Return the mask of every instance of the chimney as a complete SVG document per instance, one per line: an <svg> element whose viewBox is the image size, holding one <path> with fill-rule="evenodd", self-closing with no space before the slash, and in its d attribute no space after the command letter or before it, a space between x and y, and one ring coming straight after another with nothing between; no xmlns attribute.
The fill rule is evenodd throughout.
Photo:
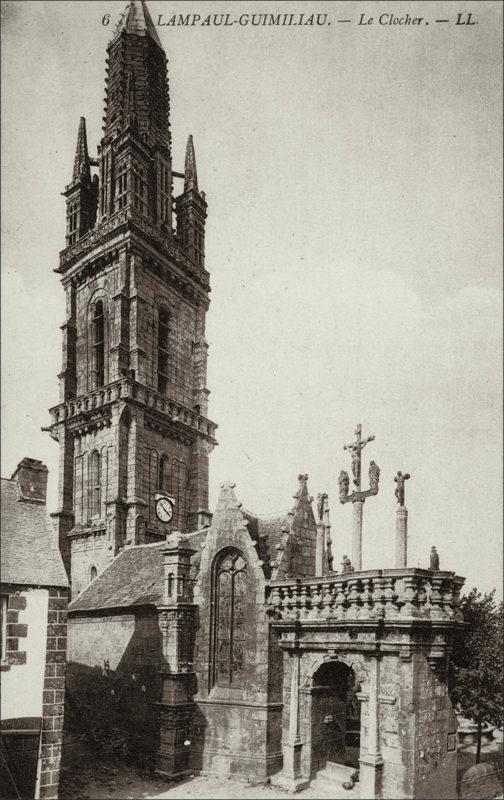
<svg viewBox="0 0 504 800"><path fill-rule="evenodd" d="M41 461L29 458L24 458L18 465L11 477L11 480L15 480L19 483L22 495L22 499L45 504L46 500L48 473L48 468Z"/></svg>

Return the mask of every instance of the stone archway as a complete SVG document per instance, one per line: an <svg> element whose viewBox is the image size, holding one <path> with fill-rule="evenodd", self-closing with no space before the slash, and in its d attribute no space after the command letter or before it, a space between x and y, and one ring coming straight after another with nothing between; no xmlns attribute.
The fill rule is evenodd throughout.
<svg viewBox="0 0 504 800"><path fill-rule="evenodd" d="M347 701L355 681L355 674L352 669L341 662L335 661L323 662L314 675L311 690L311 774L315 773L325 768L329 762L345 765L346 760Z"/></svg>
<svg viewBox="0 0 504 800"><path fill-rule="evenodd" d="M312 778L323 775L327 769L334 771L334 781L347 779L359 766L360 749L363 742L361 716L362 692L366 692L368 681L367 665L360 654L329 654L325 653L306 658L301 673L301 693L300 735L305 744L302 756L302 773Z"/></svg>

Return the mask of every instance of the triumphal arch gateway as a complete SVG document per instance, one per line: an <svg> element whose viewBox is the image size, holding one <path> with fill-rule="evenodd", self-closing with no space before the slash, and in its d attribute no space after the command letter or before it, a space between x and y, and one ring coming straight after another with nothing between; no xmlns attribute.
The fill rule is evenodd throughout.
<svg viewBox="0 0 504 800"><path fill-rule="evenodd" d="M72 589L69 622L67 690L83 724L120 743L122 751L171 778L203 770L257 782L269 780L290 790L301 790L315 779L334 795L345 786L362 797L454 797L456 776L456 720L450 701L447 674L451 642L461 622L459 596L463 579L440 569L435 552L426 570L407 567L406 475L396 475L396 561L392 569L362 570L363 507L379 491L380 467L371 459L365 487L362 480L363 450L374 440L357 429L346 449L352 471L339 473L339 502L353 505L353 550L338 573L333 563L328 496L310 497L306 474L299 475L293 505L278 517L261 517L241 507L231 483L223 484L214 514L208 508L208 456L215 444L216 425L208 417L206 314L209 307L210 277L205 264L206 198L198 183L194 140L188 136L184 168L176 172L172 160L166 56L145 1L130 1L108 45L103 136L95 153L89 153L84 117L79 123L73 171L64 192L67 204L67 239L57 268L67 297L59 403L51 409L50 433L60 446L59 507L53 516Z"/></svg>

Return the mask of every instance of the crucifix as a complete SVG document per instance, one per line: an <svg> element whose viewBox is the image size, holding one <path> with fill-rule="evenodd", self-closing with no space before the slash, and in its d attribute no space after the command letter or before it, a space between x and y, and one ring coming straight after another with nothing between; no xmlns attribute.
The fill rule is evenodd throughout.
<svg viewBox="0 0 504 800"><path fill-rule="evenodd" d="M373 435L369 435L364 441L362 438L362 426L358 424L355 431L356 440L352 443L344 446L344 450L348 450L350 453L352 461L352 471L354 478L354 485L359 492L361 488L361 452L368 442L373 441L376 437Z"/></svg>
<svg viewBox="0 0 504 800"><path fill-rule="evenodd" d="M349 451L352 461L351 465L355 490L349 494L349 477L347 471L341 470L339 478L340 503L352 502L353 508L352 566L357 571L362 570L362 529L363 507L365 499L378 493L380 470L378 466L374 461L370 461L369 474L369 489L361 490L361 470L362 450L367 444L375 439L374 434L362 439L362 426L358 424L355 431L356 441L344 446L345 450Z"/></svg>

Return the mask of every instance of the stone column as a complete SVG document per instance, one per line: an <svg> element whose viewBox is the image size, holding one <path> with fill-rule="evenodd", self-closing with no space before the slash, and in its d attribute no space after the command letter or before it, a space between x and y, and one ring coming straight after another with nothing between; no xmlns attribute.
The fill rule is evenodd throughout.
<svg viewBox="0 0 504 800"><path fill-rule="evenodd" d="M384 762L381 754L379 736L379 698L380 662L377 657L371 660L368 690L368 733L366 754L359 759L360 764L359 781L361 797L372 799L381 797L383 766Z"/></svg>
<svg viewBox="0 0 504 800"><path fill-rule="evenodd" d="M352 546L352 565L356 571L362 571L362 530L363 510L364 500L357 500L353 502L353 523Z"/></svg>
<svg viewBox="0 0 504 800"><path fill-rule="evenodd" d="M323 576L324 572L325 528L323 523L321 520L317 523L316 546L316 558L315 575L316 577Z"/></svg>
<svg viewBox="0 0 504 800"><path fill-rule="evenodd" d="M396 553L395 564L396 568L405 568L407 565L407 531L408 511L406 507L401 506L397 509L396 524Z"/></svg>
<svg viewBox="0 0 504 800"><path fill-rule="evenodd" d="M274 784L292 792L300 791L309 785L309 780L301 776L301 756L302 744L299 734L299 691L300 657L299 651L295 651L290 657L291 661L291 677L288 732L283 742L283 767L280 773L274 777Z"/></svg>

